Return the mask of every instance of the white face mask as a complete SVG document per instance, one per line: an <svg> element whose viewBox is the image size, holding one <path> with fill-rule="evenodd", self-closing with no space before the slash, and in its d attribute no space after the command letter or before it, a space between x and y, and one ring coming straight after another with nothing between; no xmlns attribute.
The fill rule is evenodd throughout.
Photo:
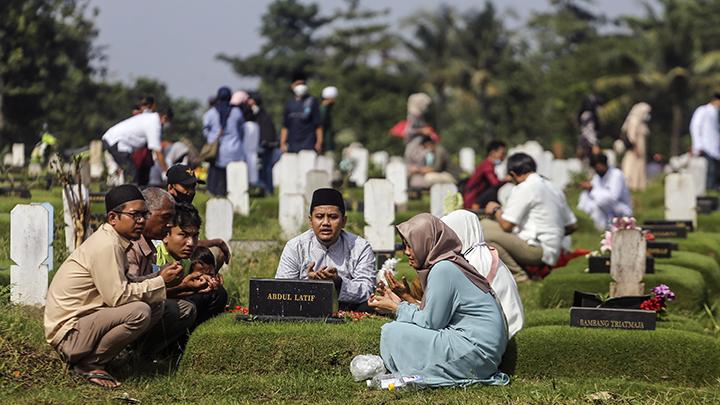
<svg viewBox="0 0 720 405"><path fill-rule="evenodd" d="M294 87L293 86L293 91L296 96L301 97L307 94L308 90L308 89L307 85L303 84L299 84Z"/></svg>
<svg viewBox="0 0 720 405"><path fill-rule="evenodd" d="M256 105L252 105L251 108L252 112L255 114L257 114L259 112L260 108Z"/></svg>

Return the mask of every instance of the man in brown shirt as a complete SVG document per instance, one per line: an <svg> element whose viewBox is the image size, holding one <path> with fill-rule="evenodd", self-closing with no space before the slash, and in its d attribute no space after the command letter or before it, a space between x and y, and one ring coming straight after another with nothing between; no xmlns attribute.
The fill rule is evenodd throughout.
<svg viewBox="0 0 720 405"><path fill-rule="evenodd" d="M142 191L149 214L144 230L140 238L133 242L127 253L128 263L127 278L132 282L139 282L159 276L159 268L155 265L157 252L153 240L162 240L167 234L175 213L175 201L170 193L160 188L150 187ZM171 346L187 333L195 321L197 312L194 304L190 301L176 298L176 291L194 291L199 290L208 286L200 279L199 274L195 273L184 277L178 286L166 286L166 297L162 319L151 327L142 338L142 352L153 354Z"/></svg>
<svg viewBox="0 0 720 405"><path fill-rule="evenodd" d="M60 267L52 280L48 291L44 317L45 337L72 369L92 383L109 388L114 388L120 385L105 369L106 364L120 351L146 331L151 322L151 305L163 302L166 295L165 285L179 282L178 277L182 270L181 266L167 267L160 272L160 277L149 279L136 283L129 282L125 275L127 267L127 252L131 245L131 241L139 238L144 228L148 214L142 194L134 185L122 185L110 190L105 198L107 221L72 253Z"/></svg>

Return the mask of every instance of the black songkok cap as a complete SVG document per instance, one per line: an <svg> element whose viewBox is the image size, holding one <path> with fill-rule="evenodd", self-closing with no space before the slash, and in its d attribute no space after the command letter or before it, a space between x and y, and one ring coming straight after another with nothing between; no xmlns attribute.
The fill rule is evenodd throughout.
<svg viewBox="0 0 720 405"><path fill-rule="evenodd" d="M108 213L115 208L129 201L144 200L144 198L140 190L135 185L125 184L112 188L105 196L106 213Z"/></svg>
<svg viewBox="0 0 720 405"><path fill-rule="evenodd" d="M317 206L328 205L337 206L340 210L343 215L345 215L345 205L344 200L341 193L335 189L329 188L321 188L314 191L310 208L311 215L313 210Z"/></svg>

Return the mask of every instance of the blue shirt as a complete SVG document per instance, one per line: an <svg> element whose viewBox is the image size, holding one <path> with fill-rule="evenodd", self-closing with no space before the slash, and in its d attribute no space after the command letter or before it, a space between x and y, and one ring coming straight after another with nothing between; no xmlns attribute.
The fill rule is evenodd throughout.
<svg viewBox="0 0 720 405"><path fill-rule="evenodd" d="M218 154L214 166L221 168L225 168L230 162L237 161L246 161L242 140L244 119L242 113L239 108L232 108L227 120L226 126L218 149ZM208 143L215 141L220 133L221 126L220 115L216 108L212 108L203 115L203 133Z"/></svg>
<svg viewBox="0 0 720 405"><path fill-rule="evenodd" d="M316 142L316 129L322 125L322 120L318 101L313 97L307 96L302 98L293 98L287 101L284 108L283 119L283 125L287 130L287 142L288 152L295 153L301 150L313 150Z"/></svg>

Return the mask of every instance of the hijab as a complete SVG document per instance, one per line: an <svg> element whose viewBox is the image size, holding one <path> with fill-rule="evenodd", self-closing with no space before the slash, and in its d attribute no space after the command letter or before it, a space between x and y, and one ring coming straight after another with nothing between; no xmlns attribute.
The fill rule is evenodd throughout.
<svg viewBox="0 0 720 405"><path fill-rule="evenodd" d="M478 271L489 270L492 264L492 255L489 248L485 242L484 236L478 216L469 211L460 209L452 212L441 218L441 221L453 230L457 234L462 246L462 254Z"/></svg>
<svg viewBox="0 0 720 405"><path fill-rule="evenodd" d="M231 110L230 100L232 95L230 88L224 86L218 90L215 105L215 107L219 114L220 118L221 127L224 128L226 127L227 121L230 114Z"/></svg>
<svg viewBox="0 0 720 405"><path fill-rule="evenodd" d="M632 107L621 128L622 132L627 133L630 128L632 124L644 122L649 115L652 109L650 105L644 102L641 102L636 104Z"/></svg>
<svg viewBox="0 0 720 405"><path fill-rule="evenodd" d="M462 255L462 244L456 233L436 217L428 213L422 213L398 225L397 230L414 251L415 259L421 268L416 271L422 287L426 289L427 280L432 267L437 263L444 260L450 261L476 286L484 292L492 292L491 288L485 277L479 274L475 269Z"/></svg>

